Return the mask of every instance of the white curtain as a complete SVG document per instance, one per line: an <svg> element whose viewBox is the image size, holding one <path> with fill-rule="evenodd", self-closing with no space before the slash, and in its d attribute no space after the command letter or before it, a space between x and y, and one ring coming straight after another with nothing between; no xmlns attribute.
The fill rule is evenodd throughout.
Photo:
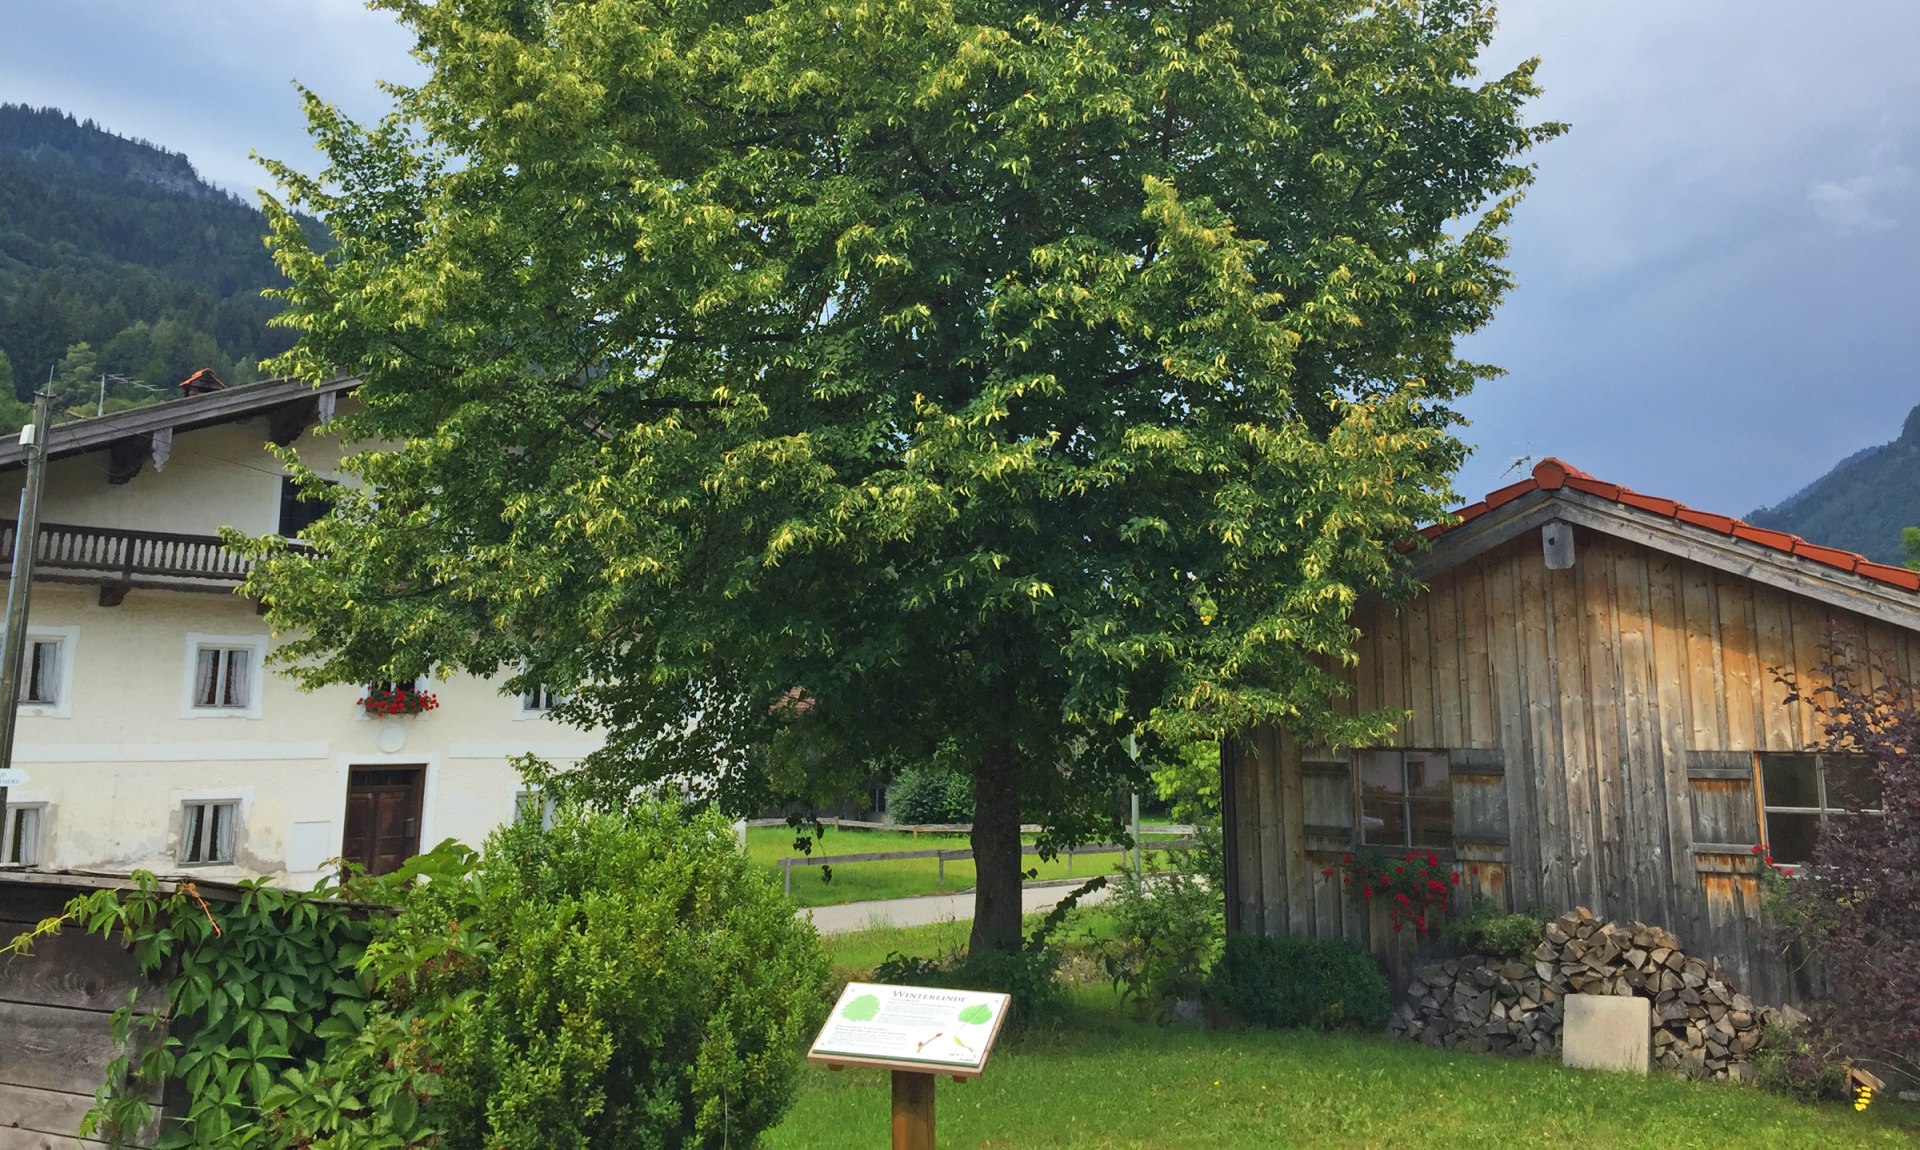
<svg viewBox="0 0 1920 1150"><path fill-rule="evenodd" d="M199 706L214 706L219 704L218 687L218 675L221 651L215 649L201 649L197 655L194 703Z"/></svg>
<svg viewBox="0 0 1920 1150"><path fill-rule="evenodd" d="M223 701L224 706L244 708L250 705L250 651L242 649L234 649L224 652L227 658L226 680Z"/></svg>
<svg viewBox="0 0 1920 1150"><path fill-rule="evenodd" d="M32 646L32 655L26 694L26 701L38 703L56 703L59 680L59 658L60 644L56 642L35 642Z"/></svg>

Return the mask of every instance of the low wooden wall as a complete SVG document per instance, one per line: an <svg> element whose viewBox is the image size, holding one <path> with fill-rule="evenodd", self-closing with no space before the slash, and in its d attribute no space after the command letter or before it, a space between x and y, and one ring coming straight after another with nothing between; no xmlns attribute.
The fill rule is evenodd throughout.
<svg viewBox="0 0 1920 1150"><path fill-rule="evenodd" d="M142 977L131 954L117 943L70 927L60 935L39 939L28 956L0 957L0 1150L74 1150L106 1144L77 1137L80 1123L118 1050L111 1036L110 1016L134 994L142 1007L153 1009L163 1001L163 988ZM58 914L69 899L96 889L124 885L120 880L0 870L0 941L9 941L42 919ZM128 1145L151 1145L151 1132Z"/></svg>

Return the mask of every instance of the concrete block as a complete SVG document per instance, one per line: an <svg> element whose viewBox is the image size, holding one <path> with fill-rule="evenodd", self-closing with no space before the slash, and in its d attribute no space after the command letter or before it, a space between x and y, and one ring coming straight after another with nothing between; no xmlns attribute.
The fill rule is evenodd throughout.
<svg viewBox="0 0 1920 1150"><path fill-rule="evenodd" d="M1563 1065L1572 1067L1627 1071L1645 1075L1649 1071L1651 1019L1649 1000L1645 998L1604 995L1575 994L1566 996L1562 1035Z"/></svg>

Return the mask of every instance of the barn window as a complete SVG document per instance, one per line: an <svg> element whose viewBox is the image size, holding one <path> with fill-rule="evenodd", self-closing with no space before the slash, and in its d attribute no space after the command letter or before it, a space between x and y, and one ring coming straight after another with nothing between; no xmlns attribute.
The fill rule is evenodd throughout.
<svg viewBox="0 0 1920 1150"><path fill-rule="evenodd" d="M1358 751L1361 806L1361 837L1363 845L1396 848L1452 849L1452 832L1453 820L1449 759L1446 751L1399 749L1373 749Z"/></svg>
<svg viewBox="0 0 1920 1150"><path fill-rule="evenodd" d="M1811 861L1822 825L1829 820L1883 814L1878 783L1870 760L1863 756L1804 753L1760 753L1762 804L1765 815L1764 835L1774 861L1781 865L1800 865Z"/></svg>

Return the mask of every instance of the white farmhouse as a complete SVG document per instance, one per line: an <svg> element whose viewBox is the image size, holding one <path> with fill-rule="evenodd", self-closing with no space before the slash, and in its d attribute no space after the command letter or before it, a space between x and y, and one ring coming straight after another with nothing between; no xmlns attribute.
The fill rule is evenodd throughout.
<svg viewBox="0 0 1920 1150"><path fill-rule="evenodd" d="M14 762L29 778L8 794L0 866L195 874L213 880L265 875L296 885L310 884L341 856L381 872L448 836L477 845L493 827L516 816L524 799L510 759L527 752L568 764L597 747L597 737L548 719L544 694L504 696L498 683L465 676L424 684L440 705L420 715L370 718L358 703L367 690L341 685L308 693L263 666L274 643L254 601L235 593L245 562L219 542L218 528L291 535L311 519L312 505L298 501L267 443L291 443L353 398L350 378L319 386L282 380L226 389L202 374L182 385L183 398L52 429ZM7 435L0 451L0 564L11 564L26 451ZM302 461L326 475L339 457L338 445L309 435Z"/></svg>

